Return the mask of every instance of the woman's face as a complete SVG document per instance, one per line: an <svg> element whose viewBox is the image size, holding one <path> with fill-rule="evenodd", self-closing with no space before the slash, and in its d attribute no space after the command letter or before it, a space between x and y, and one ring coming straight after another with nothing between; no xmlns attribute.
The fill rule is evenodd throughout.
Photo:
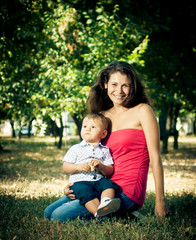
<svg viewBox="0 0 196 240"><path fill-rule="evenodd" d="M108 95L114 105L123 105L123 103L130 93L130 79L124 74L119 73L121 72L116 72L111 75L109 80L108 83L105 83L105 87L107 90Z"/></svg>

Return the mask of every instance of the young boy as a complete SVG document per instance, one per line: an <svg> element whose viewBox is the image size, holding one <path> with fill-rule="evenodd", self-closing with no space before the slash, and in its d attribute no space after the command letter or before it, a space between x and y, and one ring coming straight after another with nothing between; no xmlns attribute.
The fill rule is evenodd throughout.
<svg viewBox="0 0 196 240"><path fill-rule="evenodd" d="M70 174L69 182L75 183L71 188L74 192L76 198L80 199L80 204L84 205L95 217L102 217L113 212L117 211L120 207L120 198L115 198L115 190L120 190L120 187L115 183L108 179L113 173L113 161L109 149L99 142L107 136L108 120L101 114L88 114L83 120L81 132L82 142L71 147L66 154L63 159L64 163L63 168L66 173Z"/></svg>

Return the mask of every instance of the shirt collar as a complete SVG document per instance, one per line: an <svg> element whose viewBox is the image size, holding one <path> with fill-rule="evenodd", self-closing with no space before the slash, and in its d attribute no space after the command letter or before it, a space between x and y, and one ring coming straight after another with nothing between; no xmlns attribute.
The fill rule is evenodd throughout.
<svg viewBox="0 0 196 240"><path fill-rule="evenodd" d="M84 140L82 140L80 144L82 146L91 146L95 148L99 146L106 148L106 146L102 145L101 141L100 143L99 143L95 146L94 146L89 143L88 143Z"/></svg>

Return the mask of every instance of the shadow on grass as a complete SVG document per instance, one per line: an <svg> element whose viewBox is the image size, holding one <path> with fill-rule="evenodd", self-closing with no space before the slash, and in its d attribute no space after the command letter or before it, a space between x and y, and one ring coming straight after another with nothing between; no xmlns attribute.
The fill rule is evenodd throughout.
<svg viewBox="0 0 196 240"><path fill-rule="evenodd" d="M39 160L35 158L24 156L18 156L13 159L5 159L1 162L0 171L0 179L6 179L15 180L19 178L21 176L31 181L32 180L38 180L41 178L50 176L52 179L52 177L56 178L58 176L62 176L63 178L63 173L61 169L62 167L62 161L61 159L57 160L53 159L46 159L48 160L41 159Z"/></svg>
<svg viewBox="0 0 196 240"><path fill-rule="evenodd" d="M183 219L186 216L193 221L195 221L196 219L196 197L194 193L188 193L184 192L186 193L178 194L166 195L167 207L168 205L169 212L169 216L171 219L175 218L179 218ZM141 207L141 211L144 215L148 215L149 213L152 215L154 214L155 194L153 193L147 193L145 202L142 208Z"/></svg>
<svg viewBox="0 0 196 240"><path fill-rule="evenodd" d="M31 150L32 148L34 152L35 147L36 148L44 148L49 146L54 147L58 152L59 148L58 150L55 140L56 139L51 138L52 137L45 138L39 137L23 138L20 140L15 139L17 138L12 138L0 137L0 142L3 148L2 152L7 151L8 148L15 149L21 149L22 151L25 149ZM70 146L79 142L80 141L79 137L73 137L73 139L71 138L65 141L63 141L62 148L70 147ZM53 141L51 140L53 139Z"/></svg>
<svg viewBox="0 0 196 240"><path fill-rule="evenodd" d="M36 180L43 176L47 176L54 177L58 176L61 171L62 163L62 158L65 153L65 149L58 150L56 146L55 147L53 142L46 141L38 139L40 141L36 141L36 139L24 139L21 141L12 140L4 138L5 139L1 139L4 149L0 153L0 179L8 179L12 180L17 179L21 176L30 180Z"/></svg>
<svg viewBox="0 0 196 240"><path fill-rule="evenodd" d="M0 210L1 226L0 239L79 239L86 239L86 233L91 234L89 229L98 235L91 238L89 234L87 239L113 239L118 235L118 239L142 239L143 236L147 239L194 239L196 219L195 213L196 203L196 199L193 194L173 195L167 197L170 216L166 218L160 224L154 216L154 194L148 194L144 206L140 211L148 218L148 221L143 223L138 223L134 220L131 221L129 216L123 218L113 218L108 222L100 224L96 223L94 219L92 222L85 221L82 226L78 220L75 220L65 224L60 224L56 222L51 222L43 219L43 215L44 209L51 203L58 199L54 196L50 198L48 197L33 198L27 197L20 198L16 196L4 195L0 195L0 199L1 205ZM125 238L128 236L134 236L135 233L139 234L138 238ZM102 238L102 234L101 231L106 233L108 237L106 238Z"/></svg>

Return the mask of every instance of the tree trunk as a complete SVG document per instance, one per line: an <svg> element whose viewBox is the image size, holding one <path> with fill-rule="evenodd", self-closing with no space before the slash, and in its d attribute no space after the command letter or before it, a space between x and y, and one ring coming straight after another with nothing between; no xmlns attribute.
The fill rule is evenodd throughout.
<svg viewBox="0 0 196 240"><path fill-rule="evenodd" d="M168 153L168 145L169 131L167 129L167 124L168 112L168 108L163 108L165 109L162 109L160 114L159 117L160 134L163 145L162 148L162 152L163 154Z"/></svg>
<svg viewBox="0 0 196 240"><path fill-rule="evenodd" d="M195 136L196 134L196 112L195 114L195 118L193 122L193 132Z"/></svg>
<svg viewBox="0 0 196 240"><path fill-rule="evenodd" d="M168 153L168 143L169 133L170 132L166 131L164 136L163 137L162 143L163 143L162 149L162 153L164 154Z"/></svg>
<svg viewBox="0 0 196 240"><path fill-rule="evenodd" d="M177 129L174 133L174 144L173 145L174 149L178 149L178 132Z"/></svg>
<svg viewBox="0 0 196 240"><path fill-rule="evenodd" d="M35 117L34 117L29 121L28 126L28 135L29 139L31 137L32 123L34 119L35 121Z"/></svg>
<svg viewBox="0 0 196 240"><path fill-rule="evenodd" d="M74 120L74 122L75 122L77 127L78 135L80 135L82 124L82 119L78 119L77 116L78 115L74 115L72 116ZM80 137L81 139L81 136Z"/></svg>
<svg viewBox="0 0 196 240"><path fill-rule="evenodd" d="M12 129L12 137L15 138L16 138L16 133L14 127L14 121L10 120L10 122Z"/></svg>
<svg viewBox="0 0 196 240"><path fill-rule="evenodd" d="M174 122L173 127L174 141L173 147L174 149L178 149L178 136L179 136L178 132L176 128L177 120L179 113L181 105L182 104L177 104L175 105L174 114Z"/></svg>
<svg viewBox="0 0 196 240"><path fill-rule="evenodd" d="M62 146L63 132L64 127L63 126L63 122L61 117L60 120L60 124L59 135L59 139L58 146L56 146L60 149Z"/></svg>

